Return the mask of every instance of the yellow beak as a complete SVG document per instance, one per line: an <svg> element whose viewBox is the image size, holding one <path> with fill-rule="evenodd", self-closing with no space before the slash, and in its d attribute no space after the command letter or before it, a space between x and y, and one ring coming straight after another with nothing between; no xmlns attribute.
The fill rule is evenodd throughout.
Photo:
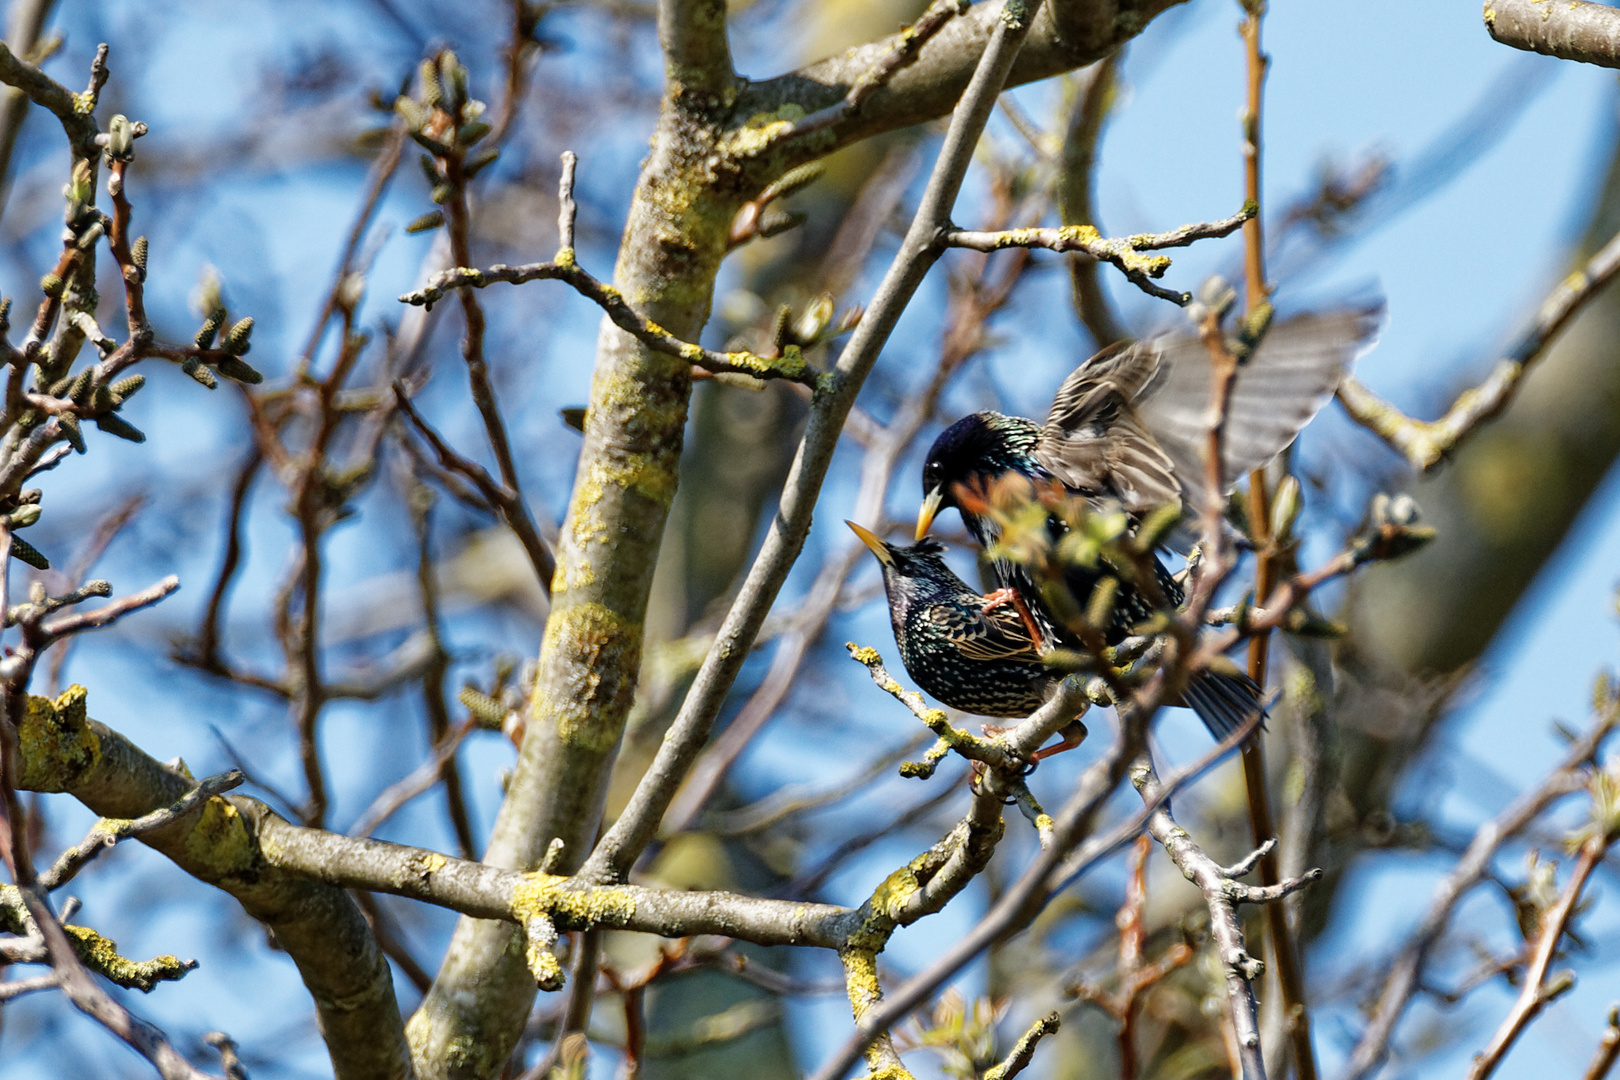
<svg viewBox="0 0 1620 1080"><path fill-rule="evenodd" d="M926 537L933 521L939 510L942 502L943 496L941 489L937 487L927 493L920 508L914 536L914 540L921 541Z"/></svg>
<svg viewBox="0 0 1620 1080"><path fill-rule="evenodd" d="M851 521L845 520L847 524L863 542L885 566L893 564L893 557L890 553L887 545L881 538L871 531Z"/></svg>

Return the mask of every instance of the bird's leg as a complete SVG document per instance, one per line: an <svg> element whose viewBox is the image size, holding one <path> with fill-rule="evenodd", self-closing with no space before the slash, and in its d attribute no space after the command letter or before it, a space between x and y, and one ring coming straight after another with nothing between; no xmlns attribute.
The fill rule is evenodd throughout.
<svg viewBox="0 0 1620 1080"><path fill-rule="evenodd" d="M1035 751L1029 757L1030 767L1044 759L1080 746L1089 733L1079 716L1077 716L1057 732L1063 736L1061 742L1053 746ZM986 724L981 726L981 730L984 735L992 738L1013 729L1011 726L998 726Z"/></svg>
<svg viewBox="0 0 1620 1080"><path fill-rule="evenodd" d="M1081 746L1089 731L1077 716L1058 732L1064 737L1061 742L1053 746L1035 751L1031 756L1032 762L1037 762L1060 753Z"/></svg>
<svg viewBox="0 0 1620 1080"><path fill-rule="evenodd" d="M1038 652L1045 652L1048 645L1022 596L1012 587L1004 587L984 595L981 612L987 613L1007 604L1011 604L1017 612Z"/></svg>

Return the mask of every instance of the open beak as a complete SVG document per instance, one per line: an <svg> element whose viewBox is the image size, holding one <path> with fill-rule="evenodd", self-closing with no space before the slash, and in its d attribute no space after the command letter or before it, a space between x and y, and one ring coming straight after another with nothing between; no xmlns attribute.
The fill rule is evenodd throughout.
<svg viewBox="0 0 1620 1080"><path fill-rule="evenodd" d="M926 495L919 510L914 539L920 541L926 537L933 521L939 510L943 499L942 489L936 487Z"/></svg>
<svg viewBox="0 0 1620 1080"><path fill-rule="evenodd" d="M881 538L871 531L851 521L845 522L874 554L884 566L892 565L894 560L888 546Z"/></svg>

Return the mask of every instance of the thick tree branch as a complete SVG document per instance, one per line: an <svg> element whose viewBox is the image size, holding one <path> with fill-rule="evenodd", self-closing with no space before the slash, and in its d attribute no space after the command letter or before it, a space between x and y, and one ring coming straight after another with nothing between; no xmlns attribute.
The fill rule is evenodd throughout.
<svg viewBox="0 0 1620 1080"><path fill-rule="evenodd" d="M1483 17L1487 31L1495 41L1515 48L1560 58L1620 69L1620 12L1609 5L1576 0L1486 0Z"/></svg>
<svg viewBox="0 0 1620 1080"><path fill-rule="evenodd" d="M240 901L248 914L264 922L296 965L311 994L338 1080L398 1080L409 1072L409 1058L389 967L358 908L344 891L288 875L266 865L247 842L254 816L270 813L253 800L215 796L170 823L141 833L139 839L199 879L222 888ZM26 790L67 792L105 818L134 819L181 802L197 783L146 755L116 732L86 717L83 688L73 687L53 702L31 697L23 723L21 785Z"/></svg>
<svg viewBox="0 0 1620 1080"><path fill-rule="evenodd" d="M679 100L691 93L717 100L728 91L735 79L726 31L727 7L725 0L658 0L658 32L665 59L666 77L672 97Z"/></svg>
<svg viewBox="0 0 1620 1080"><path fill-rule="evenodd" d="M923 122L948 113L965 92L976 63L999 20L1000 5L982 2L943 24L917 52L915 60L897 71L856 110L834 124L800 135L794 122L840 104L859 83L903 46L903 33L851 49L776 78L742 85L735 110L737 117L782 118L783 125L774 142L787 151L786 168L870 136ZM1032 29L1005 83L1012 87L1046 78L1096 62L1141 31L1153 18L1182 0L1123 0L1114 4L1088 0L1059 0L1035 10Z"/></svg>

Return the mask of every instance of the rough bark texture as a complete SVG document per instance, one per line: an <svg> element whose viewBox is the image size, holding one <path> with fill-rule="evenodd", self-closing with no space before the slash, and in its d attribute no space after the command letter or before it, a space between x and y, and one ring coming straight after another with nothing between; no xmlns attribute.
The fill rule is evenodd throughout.
<svg viewBox="0 0 1620 1080"><path fill-rule="evenodd" d="M266 866L251 838L266 809L254 800L231 796L208 799L198 810L172 824L140 835L141 841L173 860L181 869L235 897L249 915L263 922L296 965L312 997L337 1080L396 1080L410 1075L410 1061L389 967L357 905L346 891ZM75 688L59 698L57 708L31 705L21 736L24 755L23 786L29 790L69 793L103 817L132 818L175 803L193 784L188 778L153 759L120 735L83 715L83 692Z"/></svg>

